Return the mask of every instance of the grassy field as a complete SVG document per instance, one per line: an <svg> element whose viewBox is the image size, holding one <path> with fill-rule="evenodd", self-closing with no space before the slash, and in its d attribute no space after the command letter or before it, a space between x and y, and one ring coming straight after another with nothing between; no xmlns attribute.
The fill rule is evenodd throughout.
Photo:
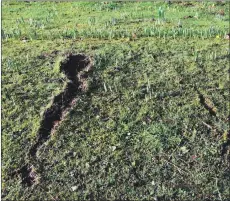
<svg viewBox="0 0 230 201"><path fill-rule="evenodd" d="M230 199L230 180L229 93L229 40L225 39L229 31L229 3L216 3L174 2L170 4L161 2L40 2L2 2L2 9L2 200L85 200L185 200L226 201Z"/></svg>

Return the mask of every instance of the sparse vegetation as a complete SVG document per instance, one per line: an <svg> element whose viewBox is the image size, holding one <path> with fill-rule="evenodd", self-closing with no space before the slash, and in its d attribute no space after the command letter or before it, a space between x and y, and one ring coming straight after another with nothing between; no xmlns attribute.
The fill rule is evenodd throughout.
<svg viewBox="0 0 230 201"><path fill-rule="evenodd" d="M2 183L2 200L100 200L104 199L135 200L229 200L230 194L229 109L229 36L229 3L220 2L175 2L169 3L153 2L2 2L2 9ZM61 67L64 61L71 55L86 54L92 63L92 71L89 75L79 74L87 84L87 88L75 92L76 102L60 122L56 123L55 132L50 132L48 138L39 144L34 155L28 154L39 139L38 133L45 113L55 103L54 99L62 93L71 81Z"/></svg>

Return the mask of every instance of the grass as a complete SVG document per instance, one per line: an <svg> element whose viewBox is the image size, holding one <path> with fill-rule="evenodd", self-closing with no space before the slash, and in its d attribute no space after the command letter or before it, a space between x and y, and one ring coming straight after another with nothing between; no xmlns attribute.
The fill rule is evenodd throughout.
<svg viewBox="0 0 230 201"><path fill-rule="evenodd" d="M147 2L97 3L63 2L59 3L51 2L4 2L2 8L2 42L3 46L2 57L2 200L80 200L84 199L159 200L228 200L230 194L229 151L222 153L223 147L228 141L229 124L228 120L229 112L229 79L228 75L229 55L229 41L223 38L229 30L229 6L215 3L193 3L193 7L180 3L171 4ZM59 71L60 63L68 52L89 54L93 61L93 73L88 77L89 91L78 95L78 102L62 122L54 135L40 147L37 153L37 160L31 160L28 156L29 149L35 143L43 112L49 107L54 96L62 91L67 81L65 75ZM31 164L37 178L32 186L23 185L21 172L11 176L13 172L26 164ZM191 20L185 16L192 16Z"/></svg>

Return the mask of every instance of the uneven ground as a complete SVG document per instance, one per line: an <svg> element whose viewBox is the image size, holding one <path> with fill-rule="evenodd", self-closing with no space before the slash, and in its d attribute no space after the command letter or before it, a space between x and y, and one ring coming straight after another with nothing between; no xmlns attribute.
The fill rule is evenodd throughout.
<svg viewBox="0 0 230 201"><path fill-rule="evenodd" d="M124 3L63 3L39 2L27 3L11 3L3 2L2 7L2 182L2 200L81 200L85 199L162 200L230 200L229 129L229 41L225 38L229 30L229 3L175 3L171 4L147 2Z"/></svg>

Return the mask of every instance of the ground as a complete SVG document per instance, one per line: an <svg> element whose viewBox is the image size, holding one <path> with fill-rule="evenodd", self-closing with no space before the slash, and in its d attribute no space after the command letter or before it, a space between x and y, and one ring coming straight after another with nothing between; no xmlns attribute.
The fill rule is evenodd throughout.
<svg viewBox="0 0 230 201"><path fill-rule="evenodd" d="M42 2L2 2L2 9L2 200L81 200L85 199L156 200L228 200L230 196L229 145L229 41L227 37L229 30L229 3L219 2L201 3L189 2L185 3L181 2L166 3L162 2ZM47 133L40 132L47 120L46 114L53 108L60 111L52 121ZM71 83L76 85L76 91L66 99ZM76 67L69 65L75 58L83 58L76 62ZM90 62L78 68L85 59Z"/></svg>

